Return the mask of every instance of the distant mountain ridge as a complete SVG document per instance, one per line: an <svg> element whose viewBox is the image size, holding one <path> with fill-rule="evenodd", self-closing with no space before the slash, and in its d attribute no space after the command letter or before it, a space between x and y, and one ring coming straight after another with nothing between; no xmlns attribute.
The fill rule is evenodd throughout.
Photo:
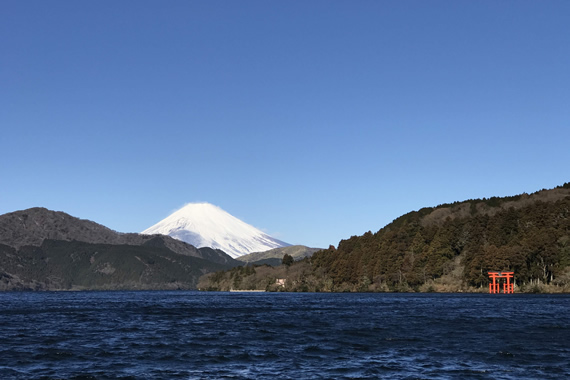
<svg viewBox="0 0 570 380"><path fill-rule="evenodd" d="M120 233L112 230L102 225L89 220L80 219L60 211L54 211L38 207L0 215L0 244L4 244L18 249L26 245L39 246L46 240L78 241L95 244L129 245L138 246L144 245L167 248L178 254L202 258L206 255L208 260L220 263L231 263L232 259L222 251L206 251L202 252L194 246L170 237L161 235L143 235L135 233Z"/></svg>
<svg viewBox="0 0 570 380"><path fill-rule="evenodd" d="M243 262L257 264L261 264L266 263L270 265L280 265L284 255L287 254L297 260L312 256L316 252L321 250L321 248L312 248L301 245L294 245L280 248L276 248L262 252L256 252L241 256L235 259Z"/></svg>
<svg viewBox="0 0 570 380"><path fill-rule="evenodd" d="M267 234L235 217L218 207L208 203L191 203L176 211L166 218L142 232L142 234L158 234L167 235L198 247L210 247L214 249L220 249L234 258L253 252L259 252L291 245L272 237Z"/></svg>
<svg viewBox="0 0 570 380"><path fill-rule="evenodd" d="M195 289L199 276L210 272L230 268L241 264L222 251L209 248L198 248L165 235L142 235L134 233L119 233L97 223L43 208L33 208L0 215L0 290L42 290L149 289Z"/></svg>

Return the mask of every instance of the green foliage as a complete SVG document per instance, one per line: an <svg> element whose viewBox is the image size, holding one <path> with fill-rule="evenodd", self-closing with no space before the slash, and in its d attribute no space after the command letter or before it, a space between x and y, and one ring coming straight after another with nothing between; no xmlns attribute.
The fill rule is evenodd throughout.
<svg viewBox="0 0 570 380"><path fill-rule="evenodd" d="M294 263L294 258L290 255L289 254L285 254L283 257L282 262L283 265L289 266Z"/></svg>
<svg viewBox="0 0 570 380"><path fill-rule="evenodd" d="M227 268L227 266L191 256L179 255L165 248L146 246L94 244L74 241L45 240L41 247L26 246L17 251L13 248L0 245L0 267L2 272L11 273L0 284L0 289L6 290L17 289L48 290L71 289L85 290L94 289L195 289L199 277L205 272L211 272Z"/></svg>
<svg viewBox="0 0 570 380"><path fill-rule="evenodd" d="M366 287L373 288L379 284L385 284L393 290L423 287L427 289L433 288L432 283L448 276L454 270L461 275L463 286L484 287L488 284L488 270L513 270L518 285L538 281L545 284L555 282L560 283L570 265L570 196L557 196L551 201L549 191L536 192L541 197L519 196L467 201L463 203L441 205L434 209L426 208L404 215L374 234L370 232L340 242L337 249L333 247L315 253L312 258L313 266L331 278L337 288L350 285L359 290L364 288L362 278L372 279ZM460 267L456 261L460 256ZM445 215L445 219L436 215Z"/></svg>
<svg viewBox="0 0 570 380"><path fill-rule="evenodd" d="M556 189L518 196L465 201L428 208L406 214L375 233L369 232L341 241L338 246L318 251L309 259L270 269L258 267L255 274L244 276L237 285L244 289L248 286L276 291L471 291L487 289L489 279L487 271L514 270L516 285L524 291L551 291L552 286L570 291L570 198L570 192ZM234 280L230 273L242 270L235 269L211 277L212 281L204 281L204 288L212 287L215 279L221 278L217 289L228 290ZM286 286L275 286L275 279L286 279Z"/></svg>

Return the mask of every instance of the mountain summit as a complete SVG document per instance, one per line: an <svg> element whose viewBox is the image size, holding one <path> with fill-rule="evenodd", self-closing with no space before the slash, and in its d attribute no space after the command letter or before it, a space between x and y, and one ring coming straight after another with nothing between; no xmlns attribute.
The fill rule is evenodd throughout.
<svg viewBox="0 0 570 380"><path fill-rule="evenodd" d="M198 247L209 247L222 250L229 255L234 258L253 252L259 252L290 245L272 237L231 215L220 208L208 203L192 203L185 206L153 226L143 231L142 234L161 234L170 236Z"/></svg>

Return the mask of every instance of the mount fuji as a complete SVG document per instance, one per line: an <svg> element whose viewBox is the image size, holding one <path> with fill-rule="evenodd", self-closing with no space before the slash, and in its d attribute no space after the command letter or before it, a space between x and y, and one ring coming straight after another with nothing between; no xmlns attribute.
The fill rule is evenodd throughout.
<svg viewBox="0 0 570 380"><path fill-rule="evenodd" d="M208 203L190 203L156 224L142 232L142 234L163 234L188 243L198 248L207 247L222 250L233 258L254 252L260 252L291 245L274 238L235 217L218 207Z"/></svg>

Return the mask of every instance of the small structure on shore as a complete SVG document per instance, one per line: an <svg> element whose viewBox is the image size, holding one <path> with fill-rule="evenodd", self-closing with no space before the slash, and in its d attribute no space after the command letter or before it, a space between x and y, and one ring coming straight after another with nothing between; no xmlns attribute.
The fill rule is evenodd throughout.
<svg viewBox="0 0 570 380"><path fill-rule="evenodd" d="M500 285L498 279L502 278L506 278L506 282L503 282L503 293L507 294L510 293L514 293L514 272L500 272L502 271L497 272L493 271L494 272L488 272L489 278L493 280L489 284L489 293L494 294L501 293L500 289ZM510 279L513 279L513 283L511 283Z"/></svg>

